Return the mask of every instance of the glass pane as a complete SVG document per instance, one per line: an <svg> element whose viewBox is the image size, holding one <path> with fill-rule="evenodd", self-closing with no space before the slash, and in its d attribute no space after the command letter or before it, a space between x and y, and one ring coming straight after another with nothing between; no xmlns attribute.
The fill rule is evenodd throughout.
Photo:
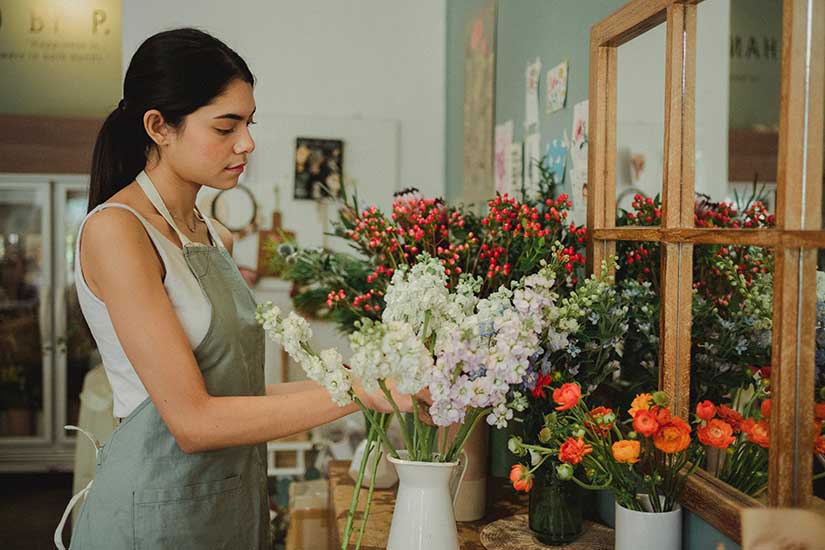
<svg viewBox="0 0 825 550"><path fill-rule="evenodd" d="M619 268L616 273L616 282L621 298L622 306L628 308L624 318L627 324L623 345L620 376L614 380L614 386L619 393L617 402L621 410L627 411L632 400L639 393L655 391L658 387L659 352L660 273L659 245L655 243L618 242L617 247Z"/></svg>
<svg viewBox="0 0 825 550"><path fill-rule="evenodd" d="M79 306L76 289L76 276L74 267L77 231L82 220L86 214L88 196L85 191L69 190L66 194L63 223L64 255L64 272L66 276L64 296L66 317L65 332L58 348L60 353L65 353L66 361L66 423L77 426L80 404L80 395L85 377L89 370L100 362L95 344ZM75 431L65 431L66 435L75 436Z"/></svg>
<svg viewBox="0 0 825 550"><path fill-rule="evenodd" d="M695 222L697 227L755 228L773 225L777 168L781 70L782 22L782 0L707 0L697 5L696 42L695 158L695 188L697 195Z"/></svg>
<svg viewBox="0 0 825 550"><path fill-rule="evenodd" d="M43 338L48 335L47 327L50 320L44 316L48 274L45 269L43 243L46 236L42 234L45 195L33 189L0 188L0 436L19 437L42 435L44 370Z"/></svg>
<svg viewBox="0 0 825 550"><path fill-rule="evenodd" d="M666 25L662 24L617 48L617 63L616 190L617 225L660 225L658 202L662 189L664 134Z"/></svg>
<svg viewBox="0 0 825 550"><path fill-rule="evenodd" d="M815 371L814 388L815 413L814 454L814 478L813 494L821 499L825 499L825 433L823 433L823 421L825 421L825 249L818 251L817 258L815 293L816 306L815 323L815 346L814 367ZM814 284L809 285L803 285L803 300L809 300L813 295Z"/></svg>
<svg viewBox="0 0 825 550"><path fill-rule="evenodd" d="M774 255L772 249L737 245L699 245L694 248L694 287L691 362L691 408L697 417L697 432L706 447L705 469L739 490L758 498L766 497L768 463L767 410L770 392Z"/></svg>

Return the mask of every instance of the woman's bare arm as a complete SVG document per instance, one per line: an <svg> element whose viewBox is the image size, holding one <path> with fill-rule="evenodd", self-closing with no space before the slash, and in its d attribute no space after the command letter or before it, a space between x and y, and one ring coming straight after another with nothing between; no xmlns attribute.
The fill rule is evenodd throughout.
<svg viewBox="0 0 825 550"><path fill-rule="evenodd" d="M310 382L269 391L266 396L216 397L209 395L187 338L162 283L162 266L141 223L129 212L119 209L106 209L91 216L86 222L81 245L81 259L84 273L92 288L105 303L120 343L164 421L185 453L265 442L310 429L356 411L357 405L337 406L323 388ZM359 395L367 405L388 412L388 403L376 395L367 395L357 388ZM411 411L411 402L408 396L398 398L404 410Z"/></svg>

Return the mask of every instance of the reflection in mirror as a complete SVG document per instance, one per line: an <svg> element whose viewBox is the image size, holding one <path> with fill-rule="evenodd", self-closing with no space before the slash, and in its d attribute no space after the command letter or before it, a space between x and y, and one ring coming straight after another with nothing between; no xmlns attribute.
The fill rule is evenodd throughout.
<svg viewBox="0 0 825 550"><path fill-rule="evenodd" d="M767 486L771 364L773 281L774 254L771 248L736 245L697 245L694 249L694 287L691 360L691 407L696 416L697 434L707 451L705 469L740 491L756 498L765 497Z"/></svg>
<svg viewBox="0 0 825 550"><path fill-rule="evenodd" d="M637 219L623 212L630 210L637 196L654 201L660 195L662 188L664 133L666 27L663 23L617 48L616 152L616 189L617 225L660 225L660 220L656 213L652 211Z"/></svg>
<svg viewBox="0 0 825 550"><path fill-rule="evenodd" d="M710 202L728 202L734 210L742 210L744 203L762 201L769 212L773 212L776 188L781 72L782 18L782 0L706 0L697 5L696 30L695 126L695 190L698 195ZM708 227L705 220L696 218L696 227Z"/></svg>
<svg viewBox="0 0 825 550"><path fill-rule="evenodd" d="M818 256L816 277L815 352L815 377L814 382L815 400L815 431L813 440L814 448L814 479L813 494L821 499L825 499L825 435L823 431L825 420L825 250L820 250Z"/></svg>
<svg viewBox="0 0 825 550"><path fill-rule="evenodd" d="M626 309L627 328L625 335L621 360L621 376L614 380L614 385L619 391L618 402L621 410L627 410L630 403L637 394L654 391L658 388L660 288L658 245L654 243L622 241L617 243L618 251L618 268L616 272L616 281L617 289L621 297L622 307Z"/></svg>

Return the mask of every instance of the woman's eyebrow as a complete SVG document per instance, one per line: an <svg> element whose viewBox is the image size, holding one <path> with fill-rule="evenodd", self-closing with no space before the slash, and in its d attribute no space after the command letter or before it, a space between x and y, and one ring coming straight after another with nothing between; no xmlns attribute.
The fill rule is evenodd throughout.
<svg viewBox="0 0 825 550"><path fill-rule="evenodd" d="M232 113L227 113L225 114L214 117L214 119L227 119L236 120L240 121L245 119L240 115ZM255 114L256 109L255 107L250 115L250 117Z"/></svg>

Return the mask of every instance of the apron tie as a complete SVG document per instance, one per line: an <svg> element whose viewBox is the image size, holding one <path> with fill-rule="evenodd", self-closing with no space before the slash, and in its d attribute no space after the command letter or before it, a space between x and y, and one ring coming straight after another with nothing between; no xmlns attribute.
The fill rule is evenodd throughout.
<svg viewBox="0 0 825 550"><path fill-rule="evenodd" d="M62 540L62 534L67 520L72 510L80 500L84 498L89 491L94 481L90 480L86 487L81 490L71 498L54 533L54 542L58 550L66 550ZM77 431L83 434L93 445L95 449L95 456L97 460L102 446L99 441L92 436L88 431L73 425L66 425L63 429Z"/></svg>

